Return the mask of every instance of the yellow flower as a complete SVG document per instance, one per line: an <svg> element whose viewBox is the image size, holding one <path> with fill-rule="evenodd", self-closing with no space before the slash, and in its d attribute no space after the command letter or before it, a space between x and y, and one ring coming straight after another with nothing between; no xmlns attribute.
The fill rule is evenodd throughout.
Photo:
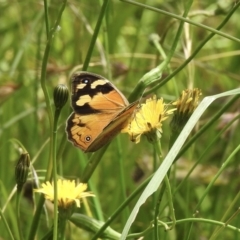
<svg viewBox="0 0 240 240"><path fill-rule="evenodd" d="M176 106L177 109L174 114L173 118L171 122L171 126L173 131L181 131L181 130L185 125L188 120L198 105L200 96L202 94L200 89L194 88L196 89L187 89L183 91L182 91L181 95L178 100L172 103L173 106Z"/></svg>
<svg viewBox="0 0 240 240"><path fill-rule="evenodd" d="M189 89L183 90L181 95L179 99L171 104L177 107L177 112L174 113L180 112L179 113L189 114L191 115L198 105L199 103L199 98L201 94L202 94L200 89L194 88L196 89Z"/></svg>
<svg viewBox="0 0 240 240"><path fill-rule="evenodd" d="M167 110L166 104L164 103L162 98L158 99L157 99L155 95L153 97L146 100L146 103L142 104L141 105L141 106L134 116L133 120L122 130L123 133L127 132L130 136L131 141L135 142L136 143L140 142L140 139L142 134L146 135L149 141L152 142L157 138L160 138L162 134L162 122L168 118L168 116L176 109Z"/></svg>
<svg viewBox="0 0 240 240"><path fill-rule="evenodd" d="M65 180L59 179L57 182L57 187L58 191L57 192L58 202L58 206L64 208L68 208L68 206L70 206L75 202L77 207L80 207L80 199L85 197L94 196L94 194L85 191L87 188L87 184L81 183L77 185L76 185L74 180L70 181L71 180ZM52 201L54 200L54 187L52 182L52 184L48 181L45 183L41 184L42 188L36 189L33 191L43 193L45 197L45 199Z"/></svg>

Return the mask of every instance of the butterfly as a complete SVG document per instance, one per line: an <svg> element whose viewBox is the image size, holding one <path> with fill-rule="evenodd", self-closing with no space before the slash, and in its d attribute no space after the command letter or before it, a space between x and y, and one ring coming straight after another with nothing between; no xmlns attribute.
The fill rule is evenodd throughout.
<svg viewBox="0 0 240 240"><path fill-rule="evenodd" d="M84 152L94 152L112 140L128 123L132 118L133 114L138 106L138 101L134 102L130 104L123 94L107 79L99 75L83 71L73 75L71 85L72 83L72 90L71 103L73 110L73 112L67 120L66 129L68 140Z"/></svg>

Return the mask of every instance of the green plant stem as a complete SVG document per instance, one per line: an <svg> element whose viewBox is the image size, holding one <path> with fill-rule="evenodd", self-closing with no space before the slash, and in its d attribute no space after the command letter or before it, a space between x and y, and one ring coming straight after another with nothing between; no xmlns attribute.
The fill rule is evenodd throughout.
<svg viewBox="0 0 240 240"><path fill-rule="evenodd" d="M197 132L182 148L179 152L174 161L174 162L178 160L181 155L186 152L186 151L196 140L197 139L205 132L209 129L211 125L213 125L226 110L238 99L239 99L240 95L235 95L214 115L210 121L209 121L199 130Z"/></svg>
<svg viewBox="0 0 240 240"><path fill-rule="evenodd" d="M40 216L41 214L43 205L45 200L43 195L40 195L35 214L33 218L29 233L28 240L30 240L34 239L34 236L37 230L38 225Z"/></svg>
<svg viewBox="0 0 240 240"><path fill-rule="evenodd" d="M156 200L157 192L152 195L154 195L154 205L155 209L154 214L154 239L156 240L160 239L159 238L158 223L159 209L161 201L162 197L162 194L159 195L157 199ZM156 140L158 141L154 144L154 147L156 154L154 154L154 157L155 161L153 162L156 162L157 156L160 160L161 156L161 151L160 140ZM155 172L157 168L156 169L156 164L154 164L154 172ZM160 192L161 194L161 189ZM159 198L160 196L161 198Z"/></svg>
<svg viewBox="0 0 240 240"><path fill-rule="evenodd" d="M233 218L234 217L238 214L239 214L240 209L238 207L238 209L230 219L226 222L225 221L226 221L226 219L229 214L233 209L236 205L237 201L238 202L240 198L240 192L238 192L238 193L233 200L221 219L221 222L225 222L226 223L225 224L225 225L229 225L228 224ZM216 228L210 237L209 240L213 240L216 239L219 234L220 234L224 227L223 226L221 227Z"/></svg>
<svg viewBox="0 0 240 240"><path fill-rule="evenodd" d="M128 79L128 75L133 72L134 74L134 71L132 71L133 67L134 59L134 55L136 52L136 51L138 44L139 40L140 42L140 37L139 37L141 33L141 27L143 23L143 17L144 9L141 9L138 14L139 14L139 20L135 23L137 24L135 28L136 29L136 33L134 37L134 42L133 42L131 50L130 49L131 54L129 60L128 70L126 74L126 79ZM146 2L146 0L143 1Z"/></svg>
<svg viewBox="0 0 240 240"><path fill-rule="evenodd" d="M87 70L90 60L95 43L101 26L103 20L107 9L107 6L109 2L109 0L104 0L104 2L102 6L96 26L94 30L93 36L92 36L90 45L84 62L82 70L84 71ZM103 155L106 150L108 145L106 145L106 146L102 148L97 152L91 155L91 156L83 172L82 181L83 182L87 183L91 176L95 170L101 159Z"/></svg>
<svg viewBox="0 0 240 240"><path fill-rule="evenodd" d="M135 1L129 0L120 0L120 1L135 5L152 11L164 14L165 15L179 20L190 24L201 28L226 38L234 41L238 43L240 43L240 39L224 33L220 31L219 30L218 28L216 29L209 27L203 24L199 23L193 21L188 18L183 17L160 9L143 4ZM231 10L232 12L234 8L235 9L234 11L239 7L240 3L238 0L237 2L235 2L232 10Z"/></svg>
<svg viewBox="0 0 240 240"><path fill-rule="evenodd" d="M193 59L203 47L216 33L215 31L212 31L202 42L189 57L189 58L185 60L183 64L176 69L171 73L164 79L158 84L152 88L144 93L147 95L153 92L165 84L171 79L179 72L189 63L193 60ZM237 2L232 9L228 14L224 20L217 28L217 30L220 30L228 21L231 17L234 12L236 11L240 4L240 2Z"/></svg>
<svg viewBox="0 0 240 240"><path fill-rule="evenodd" d="M159 38L158 34L156 37L156 34L152 34L152 40L153 44L158 51L161 56L163 60L166 60L167 56L159 42ZM174 76L173 75L172 81L174 82L175 92L176 90L176 95L178 95L178 89ZM170 63L169 65L168 63L167 68L170 74L173 72Z"/></svg>
<svg viewBox="0 0 240 240"><path fill-rule="evenodd" d="M19 49L15 55L13 62L9 71L9 77L13 78L14 76L15 71L16 73L17 68L21 62L24 55L25 50L30 46L30 43L32 39L32 36L35 31L35 29L37 25L40 21L42 17L43 13L41 10L37 15L35 19L31 23L31 25L27 35L25 36L25 40L22 42L20 47L19 48Z"/></svg>
<svg viewBox="0 0 240 240"><path fill-rule="evenodd" d="M195 208L194 212L194 216L195 216L197 212L200 207L201 203L202 203L206 196L209 192L215 182L220 175L225 169L228 165L235 155L237 153L240 151L240 145L238 145L235 149L230 155L226 161L221 166L221 167L217 173L211 181L203 193ZM192 225L194 224L191 224L191 227L189 229L189 238L193 226Z"/></svg>
<svg viewBox="0 0 240 240"><path fill-rule="evenodd" d="M70 218L69 220L73 223L79 228L83 229L89 232L94 233L96 232L103 226L104 222L100 221L82 214L77 213L73 213ZM104 239L119 240L121 234L112 229L113 228L108 227L100 237L99 239ZM92 240L92 238L90 239Z"/></svg>
<svg viewBox="0 0 240 240"><path fill-rule="evenodd" d="M44 0L44 8L45 16L44 14L45 18L45 22L46 32L47 39L49 39L49 20L48 11L48 7L47 0Z"/></svg>
<svg viewBox="0 0 240 240"><path fill-rule="evenodd" d="M86 71L88 67L93 50L98 34L103 20L105 15L106 11L109 1L110 0L104 0L104 2L102 6L101 11L98 18L95 29L94 30L93 36L92 36L88 51L82 68L83 71Z"/></svg>
<svg viewBox="0 0 240 240"><path fill-rule="evenodd" d="M91 155L90 159L88 161L86 166L85 166L81 180L83 183L87 183L90 178L98 165L101 159L109 144L106 145L98 151Z"/></svg>
<svg viewBox="0 0 240 240"><path fill-rule="evenodd" d="M131 94L129 98L130 102L135 100L138 98L139 94L143 94L142 93L145 89L147 87L160 79L160 76L163 71L169 64L171 60L174 55L181 36L184 24L184 21L181 21L178 28L176 35L173 41L172 45L168 54L162 63L158 65L155 69L159 71L159 77L150 81L147 79L145 79L146 73L140 80L136 87ZM189 11L192 4L193 0L188 0L187 7L186 7L184 12L183 17L187 17ZM149 72L149 73L154 70L154 69ZM159 85L160 84L156 85L159 86ZM153 88L150 90L151 91Z"/></svg>
<svg viewBox="0 0 240 240"><path fill-rule="evenodd" d="M105 52L106 64L106 68L107 78L111 80L112 78L111 63L109 57L110 56L109 49L109 35L108 37L109 32L109 28L108 15L109 11L107 11L108 7L107 9L108 3L106 3L106 7L104 17L103 27L104 29L104 42ZM104 63L103 64L104 66Z"/></svg>
<svg viewBox="0 0 240 240"><path fill-rule="evenodd" d="M15 240L15 239L8 224L6 219L2 211L2 209L0 209L0 215L1 221L2 221L4 225L6 230L7 230L7 232L9 235L9 239L11 240Z"/></svg>
<svg viewBox="0 0 240 240"><path fill-rule="evenodd" d="M168 175L165 175L164 180L164 185L163 189L167 190L166 191L167 197L167 201L169 205L169 209L171 217L173 223L171 227L171 228L166 229L169 230L175 227L176 220L174 211L173 202L171 191L171 187L169 182ZM162 191L160 191L157 203L155 207L154 222L155 239L157 240L159 239L158 232L158 221L159 209L162 197ZM154 145L156 151L159 158L161 157L161 148L160 141L156 141L156 142Z"/></svg>
<svg viewBox="0 0 240 240"><path fill-rule="evenodd" d="M154 235L156 240L160 239L159 238L158 227L157 221L158 222L159 209L163 194L163 191L166 189L167 196L169 205L169 209L171 217L173 221L173 224L171 228L174 228L176 220L174 211L173 202L171 191L171 187L169 182L168 175L165 175L164 180L164 185L158 196L158 200L155 206L154 221L154 230L155 234ZM164 62L166 62L166 68L174 54L184 26L184 21L181 21L175 38L174 40L169 54L166 57L160 46L155 40L154 43L155 46L158 50L165 58ZM193 2L193 0L188 0L185 6L185 10L183 16L185 18L186 18ZM154 144L155 149L159 158L161 157L161 150L160 141L156 141L156 144Z"/></svg>
<svg viewBox="0 0 240 240"><path fill-rule="evenodd" d="M235 149L230 155L227 159L221 166L221 167L218 171L217 173L211 181L207 187L202 195L202 196L198 202L198 203L195 208L195 212L199 209L201 204L203 201L205 197L208 193L209 191L212 187L215 182L220 175L225 169L231 161L236 154L240 151L240 145L238 145Z"/></svg>
<svg viewBox="0 0 240 240"><path fill-rule="evenodd" d="M94 240L98 239L105 230L118 216L129 203L143 190L151 179L152 176L150 176L133 192L131 194L126 200L126 201L121 204L117 210L113 213L99 230L92 238L92 240Z"/></svg>
<svg viewBox="0 0 240 240"><path fill-rule="evenodd" d="M56 155L57 137L57 125L61 110L62 109L55 109L54 120L52 136L53 148L53 152L52 150L53 156L52 155L53 163L53 175L54 193L54 215L53 234L53 239L56 240L57 240L58 236L58 194L57 189L58 191L57 184L57 179L58 181L57 172L57 162Z"/></svg>
<svg viewBox="0 0 240 240"><path fill-rule="evenodd" d="M226 229L227 229L238 232L240 233L240 228L238 228L234 226L230 225L226 225L226 223L218 221L201 218L186 218L188 219L184 219L176 220L176 225L189 222L194 223L194 222L207 223L214 225L221 226ZM139 233L129 234L126 239L135 239L139 238L148 234L152 231L153 226L151 226L144 231ZM173 222L168 222L162 223L164 222L159 222L159 227L163 227L166 228L166 225L171 225L172 223Z"/></svg>
<svg viewBox="0 0 240 240"><path fill-rule="evenodd" d="M122 202L126 201L127 197L126 194L127 190L126 192L125 176L125 172L123 162L124 161L123 157L123 153L121 143L119 138L117 138L117 145L118 143L117 150L118 151L117 154L118 154L117 161L119 165L120 182L121 194L122 199L121 200ZM127 208L123 211L123 215L122 222L124 223L126 222L128 217L130 213L129 208Z"/></svg>
<svg viewBox="0 0 240 240"><path fill-rule="evenodd" d="M237 116L229 122L214 138L199 158L191 168L187 174L181 182L175 189L173 195L175 195L184 184L187 180L193 171L196 167L196 166L200 164L201 161L208 151L212 146L219 138L233 123L240 118L240 116ZM221 221L223 221L222 219Z"/></svg>
<svg viewBox="0 0 240 240"><path fill-rule="evenodd" d="M18 234L18 238L19 240L23 240L22 232L20 216L20 208L19 206L20 204L21 190L17 189L16 200L16 214L17 220Z"/></svg>
<svg viewBox="0 0 240 240"><path fill-rule="evenodd" d="M67 219L62 217L59 217L59 223L58 227L59 225L58 229L59 228L58 233L59 237L58 235L58 240L64 240L65 232L66 225L67 221Z"/></svg>
<svg viewBox="0 0 240 240"><path fill-rule="evenodd" d="M48 165L46 174L45 179L47 182L50 178L52 173L53 155L54 157L53 142L52 136L53 128L53 115L49 96L48 91L46 85L46 72L48 60L53 39L59 25L61 18L62 15L66 5L67 0L63 0L60 8L58 14L56 21L53 28L49 31L49 33L46 46L44 53L42 64L41 75L40 83L44 94L46 105L46 109L48 114L50 130L51 134L50 141L50 148ZM37 230L38 225L42 207L44 202L44 200L43 196L40 196L35 215L34 215L28 238L28 240L30 240L34 239L35 234ZM48 20L48 15L47 17L48 12L45 12L45 22L47 18ZM47 6L45 6L45 11L47 8ZM47 3L46 0L45 1L44 3ZM46 22L46 26L48 25Z"/></svg>

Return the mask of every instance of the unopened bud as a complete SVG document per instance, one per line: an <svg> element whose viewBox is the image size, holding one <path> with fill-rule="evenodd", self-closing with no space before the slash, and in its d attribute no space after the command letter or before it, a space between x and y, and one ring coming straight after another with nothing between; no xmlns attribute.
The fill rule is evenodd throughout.
<svg viewBox="0 0 240 240"><path fill-rule="evenodd" d="M56 109L61 109L66 103L68 99L69 93L67 86L63 84L61 84L57 85L54 89L53 97L54 101L54 102Z"/></svg>
<svg viewBox="0 0 240 240"><path fill-rule="evenodd" d="M26 152L24 153L22 153L19 159L15 168L15 177L17 185L18 190L21 190L23 185L27 180L29 170L30 162L30 157L28 153Z"/></svg>

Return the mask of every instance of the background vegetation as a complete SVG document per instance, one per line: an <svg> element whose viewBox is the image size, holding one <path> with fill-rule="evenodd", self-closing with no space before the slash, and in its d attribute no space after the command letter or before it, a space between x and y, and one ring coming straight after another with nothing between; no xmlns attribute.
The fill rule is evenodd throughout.
<svg viewBox="0 0 240 240"><path fill-rule="evenodd" d="M52 41L48 58L44 59L50 31L56 22L62 2L55 0L48 2L46 7L46 1L12 1L0 0L1 25L0 30L1 41L0 48L0 147L1 164L0 171L0 208L14 236L18 235L15 211L15 184L14 176L15 166L20 154L18 140L29 152L39 182L43 182L49 159L49 138L51 134L45 96L42 90L41 79L46 74L46 84L51 100L54 87L60 83L70 85L70 75L76 70L85 70L106 76L128 97L143 75L164 61L164 57L149 40L152 33L158 34L163 51L168 56L174 51L167 67L163 69L162 78L147 88L149 95L154 93L168 102L175 100L185 88L201 88L203 97L239 87L240 39L239 9L228 15L238 2L234 1L158 1L154 0L130 1L102 1L90 0L76 1L68 0L61 19ZM207 128L178 159L171 170L170 181L177 224L172 230L165 231L163 227L159 227L159 239L210 239L217 228L215 221L228 223L238 228L240 223L239 211L239 152L237 151L215 183L208 189L209 184L220 168L239 145L239 125L238 118L230 124L227 129L223 129L232 119L239 116L239 101L236 97L214 120L212 125ZM95 193L96 198L83 205L80 212L102 221L107 220L132 192L154 172L154 151L152 145L144 137L138 145L130 142L127 135L120 134L107 149L88 183L89 189ZM81 180L90 154L84 154L67 141L65 131L65 122L71 111L69 101L61 113L58 126L57 159L59 168L58 173L65 178ZM24 239L27 238L39 196L32 197L31 187L26 185L21 203L20 213ZM145 231L152 223L156 198L152 195L141 208L131 229L131 234ZM200 131L231 98L218 99L208 108L191 134L191 137ZM137 195L110 225L116 231L121 232L132 209L139 195ZM66 239L91 239L94 235L69 223L67 226ZM108 6L103 13L104 17L90 56L89 67L86 60L96 25L99 21L102 4L107 2ZM239 229L221 227L216 239L240 239ZM169 123L164 123L162 141L162 161L168 152L170 130ZM160 206L159 220L172 223L165 193ZM46 217L42 214L37 233L39 240L53 224L47 222ZM199 25L185 24L177 36L181 20L175 16L181 16L188 7L187 19ZM219 30L229 36L217 35L210 39L206 39L212 32L207 26L214 30L224 22L225 26ZM0 239L10 239L2 218L0 224ZM179 73L174 72L192 55L193 59ZM154 88L173 72L173 76L165 84L158 88ZM207 188L207 195L199 206L198 203ZM154 239L154 234L150 231L145 239ZM195 168L187 178L189 171L196 162ZM141 90L133 98L143 95ZM48 26L46 20L46 8L48 12ZM29 174L29 181L36 177ZM156 8L167 12L157 12ZM197 218L202 218L210 222L203 221ZM43 65L47 63L45 72ZM196 218L193 223L193 213ZM227 16L231 17L226 21Z"/></svg>

